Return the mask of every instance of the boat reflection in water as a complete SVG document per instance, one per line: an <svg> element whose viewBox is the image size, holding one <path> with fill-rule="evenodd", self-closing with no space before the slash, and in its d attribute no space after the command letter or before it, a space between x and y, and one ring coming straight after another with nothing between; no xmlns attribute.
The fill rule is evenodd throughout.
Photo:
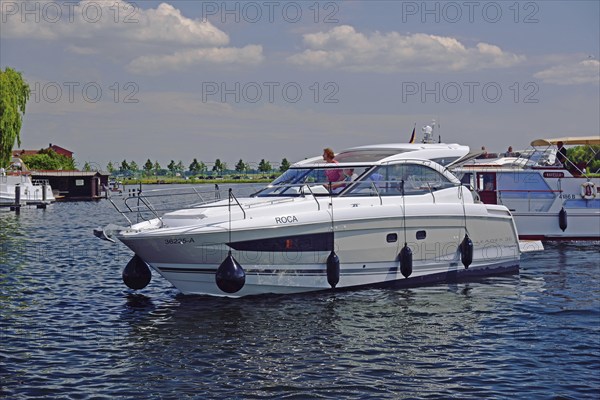
<svg viewBox="0 0 600 400"><path fill-rule="evenodd" d="M413 286L477 276L518 271L520 254L517 232L512 216L505 206L477 202L473 193L445 168L469 154L469 147L460 145L427 143L374 145L351 148L335 155L336 163L325 163L320 156L298 162L268 186L249 196L236 196L231 190L221 199L216 196L209 200L206 192L194 191L198 204L185 207L169 207L176 197L163 191L149 191L124 199L127 212L122 212L129 222L129 227L111 225L94 231L101 238L121 241L136 254L123 272L125 282L132 288L141 289L151 280L148 265L184 293L235 297L271 293L282 294L377 285ZM134 224L130 212L146 218Z"/></svg>

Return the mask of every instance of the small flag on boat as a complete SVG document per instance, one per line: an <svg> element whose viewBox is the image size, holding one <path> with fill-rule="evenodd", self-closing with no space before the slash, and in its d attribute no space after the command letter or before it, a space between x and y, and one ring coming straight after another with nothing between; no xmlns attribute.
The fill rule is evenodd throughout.
<svg viewBox="0 0 600 400"><path fill-rule="evenodd" d="M410 143L415 143L416 127L416 125L413 129L409 142Z"/></svg>

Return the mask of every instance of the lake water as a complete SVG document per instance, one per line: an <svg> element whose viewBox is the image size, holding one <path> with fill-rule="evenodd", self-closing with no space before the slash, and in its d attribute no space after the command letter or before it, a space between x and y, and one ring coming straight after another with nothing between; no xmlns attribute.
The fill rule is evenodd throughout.
<svg viewBox="0 0 600 400"><path fill-rule="evenodd" d="M132 254L122 245L100 241L91 234L93 228L123 221L107 200L97 202L57 203L45 210L23 209L19 216L7 211L0 211L0 396L10 399L29 398L166 398L273 399L438 398L442 399L537 398L599 399L600 387L600 247L598 243L546 244L546 251L524 254L519 275L489 278L481 281L411 289L375 289L338 293L328 292L287 297L269 296L234 300L182 295L154 272L150 286L136 293L123 286L120 273Z"/></svg>

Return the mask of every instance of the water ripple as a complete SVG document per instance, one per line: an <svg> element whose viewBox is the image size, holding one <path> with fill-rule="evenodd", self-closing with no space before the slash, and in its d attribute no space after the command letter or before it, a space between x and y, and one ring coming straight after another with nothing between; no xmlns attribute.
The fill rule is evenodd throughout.
<svg viewBox="0 0 600 400"><path fill-rule="evenodd" d="M383 289L290 296L269 296L234 300L181 295L155 273L149 287L138 293L123 287L120 274L132 254L124 247L96 240L91 234L91 227L120 222L107 202L54 204L46 210L22 210L20 217L8 212L0 214L0 397L12 398L235 398L254 399L425 398L430 399L533 398L596 398L600 387L600 258L597 243L549 244L546 251L524 255L520 275L489 278L481 281L402 290Z"/></svg>

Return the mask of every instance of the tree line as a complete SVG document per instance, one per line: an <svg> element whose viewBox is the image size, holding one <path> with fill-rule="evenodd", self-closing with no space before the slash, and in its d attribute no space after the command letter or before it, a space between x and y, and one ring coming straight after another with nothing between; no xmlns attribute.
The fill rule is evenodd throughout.
<svg viewBox="0 0 600 400"><path fill-rule="evenodd" d="M140 167L137 162L124 160L119 164L111 161L106 165L106 170L113 175L121 174L126 175L133 175L140 173L146 176L160 176L169 175L173 176L182 175L218 175L234 173L244 174L253 173L262 173L285 172L290 166L289 161L285 158L275 167L268 161L263 159L257 164L245 162L241 159L236 163L234 169L229 169L227 163L223 162L218 158L212 163L207 164L194 158L187 168L180 159L177 163L173 159L164 169L158 161L153 161L149 159ZM91 167L87 162L83 169L91 170Z"/></svg>

